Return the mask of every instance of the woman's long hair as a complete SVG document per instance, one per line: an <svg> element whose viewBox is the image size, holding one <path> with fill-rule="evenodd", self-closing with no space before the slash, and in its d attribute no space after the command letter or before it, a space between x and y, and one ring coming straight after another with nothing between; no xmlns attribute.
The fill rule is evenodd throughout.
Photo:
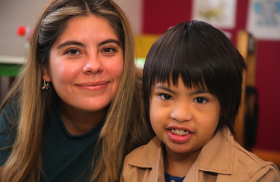
<svg viewBox="0 0 280 182"><path fill-rule="evenodd" d="M42 152L42 136L46 127L51 109L52 103L57 96L52 85L48 91L41 91L42 81L42 66L48 65L50 50L52 46L57 39L63 32L69 20L78 16L87 16L91 14L101 17L107 20L115 31L122 44L124 52L124 70L118 90L115 97L111 103L97 144L99 151L95 150L95 155L98 160L94 165L94 158L92 164L94 168L90 181L117 181L119 178L123 161L126 154L132 150L133 146L143 144L150 139L149 134L151 130L150 125L145 122L144 109L142 97L142 73L136 67L134 63L134 37L129 22L124 13L112 0L56 0L49 3L36 24L34 33L31 41L26 64L20 76L1 106L2 108L13 100L18 100L20 107L20 115L16 125L16 137L11 154L4 166L2 177L4 182L17 181L28 181L32 182L39 181L42 173L42 160L41 156Z"/></svg>

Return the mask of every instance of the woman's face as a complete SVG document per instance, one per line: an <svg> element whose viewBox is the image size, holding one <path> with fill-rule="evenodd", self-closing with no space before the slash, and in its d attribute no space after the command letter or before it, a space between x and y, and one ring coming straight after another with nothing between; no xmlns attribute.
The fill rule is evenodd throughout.
<svg viewBox="0 0 280 182"><path fill-rule="evenodd" d="M53 85L56 92L61 99L63 104L79 110L93 112L100 111L106 107L112 100L115 96L123 73L123 50L120 44L120 40L107 20L93 15L82 16L71 19L67 24L66 28L60 37L56 41L51 48L50 53L50 58L48 67L44 69L44 74L43 79L47 82L52 82Z"/></svg>

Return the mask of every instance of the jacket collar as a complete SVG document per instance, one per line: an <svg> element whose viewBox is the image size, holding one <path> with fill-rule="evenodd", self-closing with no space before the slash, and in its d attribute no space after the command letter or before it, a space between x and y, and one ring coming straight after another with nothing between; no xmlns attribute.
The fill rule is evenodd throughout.
<svg viewBox="0 0 280 182"><path fill-rule="evenodd" d="M194 169L199 169L197 170L212 172L226 174L232 174L233 156L233 144L234 140L233 137L228 129L224 129L223 131L217 132L214 136L202 149L200 154L195 162L192 167L194 171ZM161 168L160 166L161 164L163 169L163 153L162 146L163 144L157 136L156 136L146 145L138 156L132 160L127 162L131 165L142 168Z"/></svg>
<svg viewBox="0 0 280 182"><path fill-rule="evenodd" d="M150 168L151 170L151 175L150 173L148 180L147 178L147 182L161 181L165 181L164 176L164 170L163 155L162 144L163 144L158 137L155 137L145 146L143 151L142 149L138 156L133 159L130 161L128 161L128 164L141 168Z"/></svg>
<svg viewBox="0 0 280 182"><path fill-rule="evenodd" d="M130 161L128 161L129 164L133 166L144 168L151 168L155 167L155 166L159 160L159 158L163 158L163 153L162 146L163 144L160 139L156 136L145 146L144 145L144 150L141 150L141 152L137 157Z"/></svg>
<svg viewBox="0 0 280 182"><path fill-rule="evenodd" d="M199 170L212 172L226 174L231 174L232 172L233 158L233 154L234 140L232 135L228 128L223 130L224 131L217 132L211 140L203 147L199 156L197 160L198 160L199 164Z"/></svg>

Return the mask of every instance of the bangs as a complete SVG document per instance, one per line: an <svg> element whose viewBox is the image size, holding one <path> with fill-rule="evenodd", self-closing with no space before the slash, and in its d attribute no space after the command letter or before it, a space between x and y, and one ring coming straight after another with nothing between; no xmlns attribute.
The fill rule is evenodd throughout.
<svg viewBox="0 0 280 182"><path fill-rule="evenodd" d="M155 42L148 53L144 68L146 74L149 75L150 85L154 85L156 81L161 83L166 82L170 85L170 79L172 79L173 84L176 86L178 83L178 79L181 75L185 86L189 87L203 85L203 79L200 67L195 66L195 61L192 61L192 55L188 53L190 49L188 44L186 44L188 37L186 33L182 31L183 28L179 29L176 27L170 29ZM172 29L177 29L170 34L168 32ZM188 67L192 67L192 69L188 69Z"/></svg>

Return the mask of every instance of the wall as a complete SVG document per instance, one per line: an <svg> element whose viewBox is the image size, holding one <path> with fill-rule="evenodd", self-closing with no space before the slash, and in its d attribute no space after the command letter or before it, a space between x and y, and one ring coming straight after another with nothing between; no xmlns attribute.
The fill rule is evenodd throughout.
<svg viewBox="0 0 280 182"><path fill-rule="evenodd" d="M34 26L41 12L49 1L50 0L0 0L0 56L9 56L24 57L26 53L26 49L25 45L29 42L26 39L17 35L17 28L21 25L32 27ZM142 0L115 0L116 3L124 10L132 24L133 29L137 34L141 32L142 27Z"/></svg>
<svg viewBox="0 0 280 182"><path fill-rule="evenodd" d="M126 14L129 19L132 26L132 28L135 34L140 34L142 30L142 21L143 13L142 0L114 0L123 10Z"/></svg>
<svg viewBox="0 0 280 182"><path fill-rule="evenodd" d="M10 0L6 1L2 0L0 2L0 40L0 55L13 56L25 56L26 50L25 44L29 42L25 38L17 36L17 28L21 25L33 27L35 25L36 21L44 7L48 1L46 0Z"/></svg>
<svg viewBox="0 0 280 182"><path fill-rule="evenodd" d="M280 127L280 118L278 117L280 98L280 59L279 55L280 49L280 41L258 41L257 66L256 84L260 95L259 102L260 109L259 114L259 122L257 136L257 141L255 147L256 148L280 152L280 146L278 141L280 137L280 132L278 131ZM182 21L191 20L192 8L192 1L178 0L174 1L162 0L143 0L144 4L143 27L142 32L145 34L161 34L166 31L169 27L177 24ZM247 12L249 0L237 0L236 27L233 29L224 29L232 34L232 41L236 46L236 36L239 29L246 30Z"/></svg>

